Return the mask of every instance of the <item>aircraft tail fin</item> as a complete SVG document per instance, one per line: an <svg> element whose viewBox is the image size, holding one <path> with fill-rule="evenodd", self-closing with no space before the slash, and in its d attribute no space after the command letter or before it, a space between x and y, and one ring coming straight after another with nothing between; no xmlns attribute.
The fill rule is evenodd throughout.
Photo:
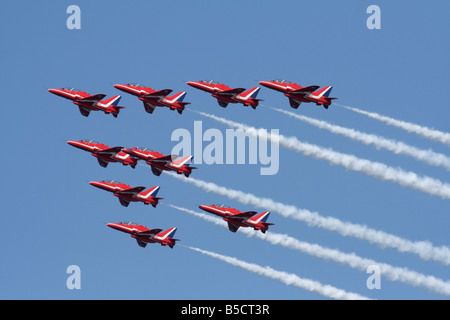
<svg viewBox="0 0 450 320"><path fill-rule="evenodd" d="M141 196L146 197L150 196L155 197L158 193L160 188L158 185L140 193Z"/></svg>
<svg viewBox="0 0 450 320"><path fill-rule="evenodd" d="M103 103L105 107L113 106L117 107L119 102L120 102L121 96L119 95L117 95L103 101L101 102ZM122 106L121 108L123 108Z"/></svg>
<svg viewBox="0 0 450 320"><path fill-rule="evenodd" d="M167 238L172 238L175 234L177 229L175 226L157 234L156 236L163 240Z"/></svg>
<svg viewBox="0 0 450 320"><path fill-rule="evenodd" d="M263 212L252 217L249 219L257 223L260 222L264 222L265 224L270 214L270 212L266 211L267 212Z"/></svg>
<svg viewBox="0 0 450 320"><path fill-rule="evenodd" d="M174 101L183 102L185 95L186 97L186 92L183 91L175 94L169 97L166 97L166 100L171 103L176 102Z"/></svg>
<svg viewBox="0 0 450 320"><path fill-rule="evenodd" d="M194 156L190 155L188 156L187 156L179 158L172 162L172 164L178 167L180 167L184 165L188 166L191 165L186 163L190 161L194 158L192 157Z"/></svg>
<svg viewBox="0 0 450 320"><path fill-rule="evenodd" d="M253 98L255 99L259 93L260 87L255 87L239 94L240 97L244 99Z"/></svg>
<svg viewBox="0 0 450 320"><path fill-rule="evenodd" d="M323 88L315 92L314 91L314 95L318 96L319 98L323 96L328 98L329 94L330 94L333 87L331 86L327 86Z"/></svg>

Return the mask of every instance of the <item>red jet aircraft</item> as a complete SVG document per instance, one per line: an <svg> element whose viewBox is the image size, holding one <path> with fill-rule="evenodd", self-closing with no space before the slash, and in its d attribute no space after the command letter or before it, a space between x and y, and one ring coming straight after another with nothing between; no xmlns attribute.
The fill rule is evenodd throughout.
<svg viewBox="0 0 450 320"><path fill-rule="evenodd" d="M145 205L151 204L155 209L160 199L164 199L156 196L160 188L159 186L153 187L145 191L145 187L140 186L132 188L126 184L120 182L115 180L105 180L101 181L94 181L88 182L92 185L101 189L111 192L119 198L121 204L126 207L128 206L130 202L137 202L139 201L144 202Z"/></svg>
<svg viewBox="0 0 450 320"><path fill-rule="evenodd" d="M193 169L198 169L195 167L190 167L189 163L194 156L186 156L181 158L177 155L163 155L156 151L151 150L148 148L134 147L130 149L122 149L122 151L132 156L145 161L145 162L151 166L151 170L156 176L160 176L160 175L163 170L170 171L174 171L178 174L183 174L188 178Z"/></svg>
<svg viewBox="0 0 450 320"><path fill-rule="evenodd" d="M109 162L119 162L125 165L130 165L133 169L137 164L138 160L132 157L128 154L121 151L123 147L119 146L111 148L104 144L93 140L81 140L77 141L68 141L67 143L70 145L85 151L91 152L92 155L97 158L99 165L106 168Z"/></svg>
<svg viewBox="0 0 450 320"><path fill-rule="evenodd" d="M180 92L170 97L166 97L173 91L170 89L165 89L156 91L149 87L145 87L141 85L137 84L117 84L113 86L120 90L136 96L144 103L145 110L149 113L153 113L156 107L168 107L172 110L177 110L181 115L185 107L190 102L182 102L187 92Z"/></svg>
<svg viewBox="0 0 450 320"><path fill-rule="evenodd" d="M200 205L199 208L210 213L217 215L221 217L228 223L228 227L230 231L235 232L241 227L251 227L255 230L261 230L263 234L267 231L270 225L273 225L273 223L267 223L266 221L271 212L264 212L259 214L255 211L242 212L233 208L222 205Z"/></svg>
<svg viewBox="0 0 450 320"><path fill-rule="evenodd" d="M315 85L311 86L303 87L295 83L284 80L274 80L272 81L260 81L259 84L263 85L268 88L282 92L289 98L289 102L292 108L297 109L303 101L307 103L311 102L316 103L317 106L322 105L327 109L333 100L338 98L328 97L333 87L327 86L319 90L317 90L320 86Z"/></svg>
<svg viewBox="0 0 450 320"><path fill-rule="evenodd" d="M144 248L146 247L147 243L159 243L163 246L168 245L171 249L179 239L172 239L176 231L178 229L174 227L162 232L162 229L149 229L141 225L135 224L131 222L126 223L122 222L120 223L108 223L107 226L117 230L131 234L131 236L137 240L138 245Z"/></svg>
<svg viewBox="0 0 450 320"><path fill-rule="evenodd" d="M230 103L241 103L245 106L251 106L254 110L258 106L260 99L255 99L260 89L259 87L255 87L247 91L243 88L235 88L233 89L223 84L210 80L202 80L200 81L190 81L186 83L195 88L211 93L213 97L217 98L218 103L221 107L225 108Z"/></svg>
<svg viewBox="0 0 450 320"><path fill-rule="evenodd" d="M54 94L65 98L73 101L73 103L77 105L81 114L86 117L88 117L91 111L102 111L106 114L113 114L113 116L117 118L120 110L125 107L118 106L121 96L117 95L103 101L102 99L106 97L106 95L102 94L91 95L83 91L72 88L62 88L60 89L48 89L48 91Z"/></svg>

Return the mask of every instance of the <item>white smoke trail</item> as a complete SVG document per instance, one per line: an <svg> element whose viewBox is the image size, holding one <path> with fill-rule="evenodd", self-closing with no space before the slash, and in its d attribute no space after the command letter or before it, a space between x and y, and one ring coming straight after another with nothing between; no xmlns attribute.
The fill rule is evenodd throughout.
<svg viewBox="0 0 450 320"><path fill-rule="evenodd" d="M344 236L349 236L377 244L383 248L393 248L401 252L407 252L415 254L424 260L432 260L440 262L446 265L450 265L450 248L444 246L438 247L434 247L432 243L428 241L418 241L414 242L386 232L370 228L364 225L342 221L333 217L325 217L316 212L298 208L296 206L284 204L273 200L269 198L258 197L252 194L237 190L220 186L214 183L200 180L192 177L188 178L172 173L167 174L186 183L189 183L206 191L218 194L239 202L245 205L249 205L273 212L276 212L287 218L290 218L306 222L309 226L322 228L329 231L337 232Z"/></svg>
<svg viewBox="0 0 450 320"><path fill-rule="evenodd" d="M371 259L363 258L353 253L346 253L336 249L327 248L317 244L312 244L307 242L301 241L286 234L280 234L272 232L268 232L264 234L255 231L251 229L240 228L239 232L243 233L248 237L256 237L266 241L274 245L278 245L304 253L308 254L315 257L333 261L347 265L352 268L362 271L366 271L369 266L375 265L379 267L382 275L392 281L399 281L417 287L423 287L435 293L446 295L450 295L450 282L446 282L433 276L425 275L405 268L397 267L384 263L377 262ZM168 204L167 205L180 211L185 212L220 226L227 228L226 224L223 220L200 213L188 209Z"/></svg>
<svg viewBox="0 0 450 320"><path fill-rule="evenodd" d="M428 128L428 127L404 121L395 119L390 117L384 116L374 112L369 112L348 106L332 103L336 105L343 107L347 109L367 116L374 119L378 120L387 124L393 126L400 128L408 132L412 132L431 140L437 141L446 145L450 147L450 133L443 132L435 129Z"/></svg>
<svg viewBox="0 0 450 320"><path fill-rule="evenodd" d="M417 148L396 140L389 139L373 134L369 134L353 129L331 124L328 122L311 118L291 112L275 108L269 107L273 110L287 115L294 118L308 123L321 129L324 129L336 134L342 135L356 141L362 142L367 145L372 145L378 148L382 148L390 151L396 154L403 154L414 158L430 165L443 167L448 170L450 170L450 158L441 153L437 153L431 150L426 150Z"/></svg>
<svg viewBox="0 0 450 320"><path fill-rule="evenodd" d="M409 171L405 171L399 168L390 167L382 163L356 157L354 155L337 152L329 148L324 148L316 145L303 142L294 137L286 137L282 135L276 135L276 140L278 140L280 145L293 151L301 153L306 156L311 156L317 159L326 160L331 164L343 166L347 169L366 174L384 181L396 182L402 186L412 188L435 196L439 196L444 199L450 199L450 185L439 180L425 176L420 177L416 173ZM260 138L270 140L274 139L274 134L269 134L264 130L259 130L250 126L198 111L190 110L194 112L234 128L245 130L247 134L250 134Z"/></svg>
<svg viewBox="0 0 450 320"><path fill-rule="evenodd" d="M368 300L369 298L361 295L343 290L329 285L325 285L313 280L302 278L294 274L276 270L268 266L264 267L256 264L243 261L236 258L223 255L213 252L193 247L187 246L187 248L220 260L243 269L269 278L283 282L287 285L294 286L319 294L328 298L348 300Z"/></svg>

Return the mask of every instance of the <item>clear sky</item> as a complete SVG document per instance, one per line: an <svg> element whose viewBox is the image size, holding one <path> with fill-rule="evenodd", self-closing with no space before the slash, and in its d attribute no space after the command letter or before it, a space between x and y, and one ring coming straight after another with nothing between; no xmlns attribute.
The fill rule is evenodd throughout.
<svg viewBox="0 0 450 320"><path fill-rule="evenodd" d="M258 127L277 129L284 135L408 171L449 182L449 172L402 155L364 145L320 129L264 107L255 110L235 104L223 110L210 95L186 85L186 81L212 79L234 87L252 88L260 81L284 78L302 85L332 85L338 103L450 132L448 99L450 46L448 39L450 2L446 1L417 2L367 1L241 1L45 1L5 2L0 10L2 115L1 119L2 173L1 193L3 226L0 241L0 299L321 299L325 297L238 268L179 245L172 249L154 244L143 249L128 235L106 227L106 223L128 220L153 228L177 227L180 244L196 247L293 274L375 299L449 299L430 290L391 280L382 273L380 290L369 290L365 283L370 274L332 260L319 258L241 235L164 205L154 208L135 202L125 209L112 194L89 186L89 180L116 179L133 186L161 186L160 195L164 202L197 211L199 204L225 203L243 211L262 211L164 175L157 177L144 165L133 169L115 163L103 169L90 154L69 146L65 141L91 138L112 146L147 146L168 155L176 144L170 137L175 129L186 129L194 134L194 120L202 121L203 131L213 127L224 133L228 127L193 112L176 113L160 107L150 116L137 98L115 89L112 84L138 82L157 90L166 88L187 92L188 108ZM435 247L449 246L450 201L318 160L280 147L278 174L269 176L260 175L260 164L197 165L192 177L249 193L346 221L363 225L413 241L430 241ZM286 234L299 240L433 276L448 282L449 266L350 237L285 217L272 211L270 232ZM292 110L283 94L262 87L258 96L263 104L400 141L450 156L450 148L335 105L326 110L309 103ZM93 94L122 95L119 118L93 111L88 118L82 117L74 103L48 93L47 88L76 87ZM73 3L81 8L81 30L68 30L66 8ZM368 30L366 9L374 3L381 8L381 30ZM81 290L68 290L66 267L77 264L81 271Z"/></svg>

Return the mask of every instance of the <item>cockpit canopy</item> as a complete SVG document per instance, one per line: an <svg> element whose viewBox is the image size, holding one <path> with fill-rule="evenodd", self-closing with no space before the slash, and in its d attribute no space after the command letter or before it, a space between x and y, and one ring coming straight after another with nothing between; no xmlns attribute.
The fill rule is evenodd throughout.
<svg viewBox="0 0 450 320"><path fill-rule="evenodd" d="M155 151L151 149L146 147L134 147L137 149L141 151Z"/></svg>
<svg viewBox="0 0 450 320"><path fill-rule="evenodd" d="M292 84L293 82L291 81L279 79L276 79L272 81L278 83Z"/></svg>
<svg viewBox="0 0 450 320"><path fill-rule="evenodd" d="M60 89L63 89L61 90L69 91L82 92L82 90L71 87L65 87Z"/></svg>
<svg viewBox="0 0 450 320"><path fill-rule="evenodd" d="M212 80L202 80L199 82L202 82L208 84L218 84L220 83Z"/></svg>
<svg viewBox="0 0 450 320"><path fill-rule="evenodd" d="M228 205L224 204L214 204L212 205L216 207L227 208L232 208Z"/></svg>
<svg viewBox="0 0 450 320"><path fill-rule="evenodd" d="M127 85L135 86L133 87L137 87L146 88L144 86L138 83L130 83Z"/></svg>
<svg viewBox="0 0 450 320"><path fill-rule="evenodd" d="M133 226L138 226L139 224L131 222L131 221L127 222L120 222L120 224L128 225Z"/></svg>
<svg viewBox="0 0 450 320"><path fill-rule="evenodd" d="M79 142L90 143L96 144L100 144L101 143L92 139L82 139L80 140L79 141Z"/></svg>
<svg viewBox="0 0 450 320"><path fill-rule="evenodd" d="M123 184L122 182L115 180L106 179L101 182L110 183Z"/></svg>

